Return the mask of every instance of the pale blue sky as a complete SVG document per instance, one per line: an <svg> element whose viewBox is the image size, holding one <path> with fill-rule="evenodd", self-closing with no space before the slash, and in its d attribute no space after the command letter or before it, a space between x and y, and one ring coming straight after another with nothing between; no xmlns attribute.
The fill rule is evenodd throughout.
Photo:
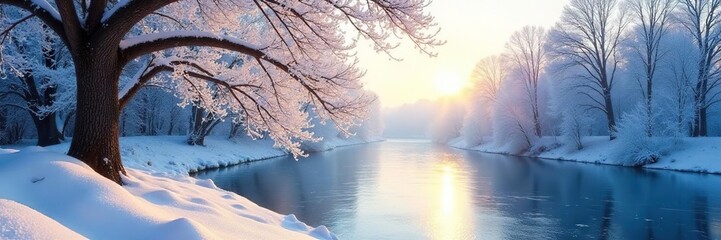
<svg viewBox="0 0 721 240"><path fill-rule="evenodd" d="M423 99L435 99L442 95L437 86L437 78L466 78L477 61L486 56L502 52L506 41L513 32L526 25L539 25L549 28L557 21L564 6L569 0L435 0L429 7L429 11L434 15L442 30L439 36L442 40L446 40L447 44L436 49L439 54L438 58L431 58L419 53L408 43L394 51L394 55L405 60L401 62L390 61L387 55L376 53L361 43L359 53L361 64L368 72L364 78L367 88L378 93L384 107L393 107Z"/></svg>

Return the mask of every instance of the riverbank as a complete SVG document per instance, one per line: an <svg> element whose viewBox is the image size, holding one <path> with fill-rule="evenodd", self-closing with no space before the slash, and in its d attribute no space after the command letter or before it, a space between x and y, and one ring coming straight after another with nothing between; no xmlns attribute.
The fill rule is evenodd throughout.
<svg viewBox="0 0 721 240"><path fill-rule="evenodd" d="M620 150L628 147L617 141L609 141L607 136L595 136L582 138L583 149L579 150L575 148L561 144L557 137L544 137L538 140L532 151L525 151L521 153L514 153L492 143L487 143L476 146L469 146L460 138L453 139L448 144L455 148L491 153L522 156L556 160L581 162L614 165L628 165L618 157ZM656 162L641 167L649 169L659 169L702 173L721 174L721 137L689 138L674 139L672 144L661 151L661 155Z"/></svg>
<svg viewBox="0 0 721 240"><path fill-rule="evenodd" d="M97 175L85 164L64 154L69 147L68 143L43 148L31 146L32 142L0 147L0 210L0 239L46 239L61 236L97 239L225 239L239 238L256 239L301 239L306 238L337 239L325 226L313 228L299 221L292 215L281 215L261 207L238 195L218 188L209 180L200 180L190 177L187 173L287 155L285 151L273 148L273 141L243 139L230 141L223 138L209 137L205 147L186 145L184 136L163 136L159 137L121 137L121 153L128 175L122 180L128 185L122 187ZM348 144L359 144L354 140ZM333 144L337 147L343 144Z"/></svg>

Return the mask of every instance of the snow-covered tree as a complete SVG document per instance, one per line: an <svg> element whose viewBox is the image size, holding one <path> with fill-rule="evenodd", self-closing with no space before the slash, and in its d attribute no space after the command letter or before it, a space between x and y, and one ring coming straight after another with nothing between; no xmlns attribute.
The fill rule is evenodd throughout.
<svg viewBox="0 0 721 240"><path fill-rule="evenodd" d="M498 92L501 86L501 82L505 79L508 73L507 63L505 61L501 56L493 55L492 56L486 57L480 60L473 69L470 76L470 81L472 85L471 92L472 97L482 99L486 102L491 102L495 101Z"/></svg>
<svg viewBox="0 0 721 240"><path fill-rule="evenodd" d="M578 76L583 76L584 71L577 69L565 69L565 64L557 62L552 62L548 67L547 72L554 73L547 77L554 80L549 81L551 99L549 102L550 115L556 116L557 122L554 124L556 128L556 132L560 134L561 143L567 146L571 146L576 149L582 149L584 146L581 139L586 136L607 133L607 125L606 120L602 112L584 107L593 102L583 93L592 91L585 87L579 87L586 83L586 79Z"/></svg>
<svg viewBox="0 0 721 240"><path fill-rule="evenodd" d="M0 23L0 29L5 30L0 33L2 41L0 48L0 95L0 105L13 106L28 113L34 124L38 139L37 144L43 146L58 144L64 138L63 128L68 116L72 114L75 102L74 95L74 83L69 80L72 76L72 65L66 50L48 28L41 25L37 19L31 19L16 8L5 6L0 6L0 15L2 19Z"/></svg>
<svg viewBox="0 0 721 240"><path fill-rule="evenodd" d="M646 110L646 116L653 116L654 96L654 83L658 77L660 62L666 54L668 50L663 47L663 41L666 37L670 22L670 16L675 6L676 0L629 0L630 11L635 15L635 27L633 36L633 47L635 55L635 60L639 61L642 71L637 71L639 84L643 90ZM645 123L646 127L645 132L647 136L652 137L654 130L653 122L649 117Z"/></svg>
<svg viewBox="0 0 721 240"><path fill-rule="evenodd" d="M698 70L698 65L696 61L698 54L693 45L689 44L690 38L684 33L678 30L669 33L669 49L668 56L665 60L671 73L666 84L660 90L658 96L660 96L658 106L674 120L676 124L676 132L681 136L691 136L693 132L694 113L695 105L693 90Z"/></svg>
<svg viewBox="0 0 721 240"><path fill-rule="evenodd" d="M541 136L542 133L539 109L539 81L546 64L546 51L545 46L547 37L546 32L542 27L534 26L526 26L512 35L509 41L506 45L507 52L506 56L511 64L513 71L512 76L521 80L523 83L524 92L527 98L530 107L535 136Z"/></svg>
<svg viewBox="0 0 721 240"><path fill-rule="evenodd" d="M301 143L301 149L307 152L314 152L325 151L334 148L336 143L335 142L339 137L341 133L337 128L333 122L328 121L324 121L318 117L314 110L315 108L311 105L307 105L304 109L309 115L311 119L311 126L309 130L313 132L316 139L311 140L307 140Z"/></svg>
<svg viewBox="0 0 721 240"><path fill-rule="evenodd" d="M493 106L496 99L503 80L507 77L508 71L507 65L504 58L498 55L492 55L482 59L476 64L471 73L469 79L471 86L467 93L465 116L461 132L465 142L468 146L473 146L481 144L484 136L490 136L492 133L492 120Z"/></svg>
<svg viewBox="0 0 721 240"><path fill-rule="evenodd" d="M524 92L524 80L517 78L508 78L503 81L496 100L493 105L493 138L494 144L508 152L517 153L527 150L535 143L537 136L534 132L534 123L531 108L527 101L527 96Z"/></svg>
<svg viewBox="0 0 721 240"><path fill-rule="evenodd" d="M692 38L693 43L697 49L699 55L695 62L698 66L696 77L693 83L694 105L694 113L693 136L708 136L708 108L721 101L721 89L718 88L721 84L721 39L719 36L721 33L721 0L679 0L679 6L680 12L677 20L682 24Z"/></svg>
<svg viewBox="0 0 721 240"><path fill-rule="evenodd" d="M297 139L312 139L312 134L304 130L309 126L307 114L301 111L299 105L310 102L317 106L319 117L331 120L342 130L354 125L369 99L345 92L362 87L358 80L362 74L356 66L357 61L352 51L357 39L349 39L343 34L351 30L374 43L377 51L388 52L398 45L390 36L405 36L422 51L432 55L431 48L441 43L435 39L436 31L432 16L424 12L427 0L383 1L310 1L238 0L161 0L85 1L57 0L52 3L44 0L0 0L0 4L15 6L25 10L30 18L38 18L58 36L72 57L77 85L77 110L74 135L68 154L83 161L100 174L121 184L120 172L124 172L119 151L118 138L120 105L119 80L125 67L137 59L153 55L153 62L136 76L136 84L140 85L162 73L170 73L174 89L186 104L201 103L212 94L211 86L222 88L219 103L205 103L223 108L204 108L225 116L229 110L242 113L246 129L254 136L266 132L280 145L297 155L301 153ZM229 69L220 59L227 54L236 54L251 60L239 68Z"/></svg>
<svg viewBox="0 0 721 240"><path fill-rule="evenodd" d="M615 124L616 118L612 99L612 90L623 59L620 49L628 21L625 13L619 10L619 0L571 0L570 4L565 7L560 21L549 34L550 51L554 56L555 61L563 62L566 68L577 68L582 70L577 77L585 80L577 87L589 90L578 92L592 101L585 106L585 108L599 110L606 115L609 135L611 140L615 139Z"/></svg>

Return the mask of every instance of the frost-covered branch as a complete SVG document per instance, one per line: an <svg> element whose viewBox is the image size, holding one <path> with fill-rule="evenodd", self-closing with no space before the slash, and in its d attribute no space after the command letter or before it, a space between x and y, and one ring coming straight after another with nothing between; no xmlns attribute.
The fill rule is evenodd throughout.
<svg viewBox="0 0 721 240"><path fill-rule="evenodd" d="M48 26L58 35L64 40L65 32L64 27L59 12L51 5L47 1L43 0L0 0L0 5L7 4L18 7L27 11L36 16L40 19ZM66 45L69 42L65 41Z"/></svg>

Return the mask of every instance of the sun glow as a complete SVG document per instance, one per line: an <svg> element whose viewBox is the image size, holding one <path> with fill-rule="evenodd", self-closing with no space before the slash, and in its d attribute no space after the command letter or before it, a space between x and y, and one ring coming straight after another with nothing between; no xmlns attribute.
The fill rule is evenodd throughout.
<svg viewBox="0 0 721 240"><path fill-rule="evenodd" d="M459 74L452 72L442 72L436 76L435 81L435 85L436 89L440 94L445 96L458 94L465 87L467 83L466 79Z"/></svg>

